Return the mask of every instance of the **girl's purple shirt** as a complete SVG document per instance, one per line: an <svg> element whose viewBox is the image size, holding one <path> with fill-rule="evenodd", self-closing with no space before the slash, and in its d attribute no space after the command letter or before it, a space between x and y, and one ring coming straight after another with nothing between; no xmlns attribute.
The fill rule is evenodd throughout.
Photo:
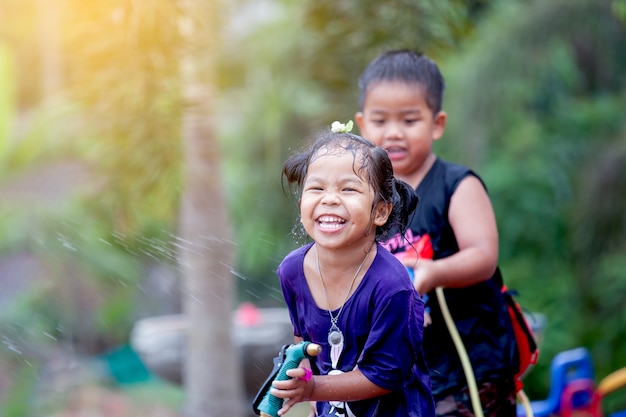
<svg viewBox="0 0 626 417"><path fill-rule="evenodd" d="M356 366L373 383L392 392L372 399L347 403L326 402L317 404L319 416L349 415L362 416L434 416L434 406L430 388L430 381L422 350L424 304L411 284L406 268L388 251L378 244L376 257L358 286L345 303L338 319L338 325L344 336L344 347L336 368L332 367L328 337L331 324L329 312L317 306L306 281L303 268L304 256L314 244L310 243L291 252L278 267L277 273L294 329L294 335L322 346L322 352L311 361L314 374L325 375L332 373L352 371ZM335 317L340 313L338 309L332 312ZM342 409L342 404L350 410Z"/></svg>

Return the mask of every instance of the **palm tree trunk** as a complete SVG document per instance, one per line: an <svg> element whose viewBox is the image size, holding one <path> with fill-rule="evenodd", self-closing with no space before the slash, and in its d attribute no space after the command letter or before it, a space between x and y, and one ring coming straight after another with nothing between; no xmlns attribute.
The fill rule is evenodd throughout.
<svg viewBox="0 0 626 417"><path fill-rule="evenodd" d="M180 216L180 235L182 240L180 260L184 278L183 306L190 323L187 352L183 372L183 379L186 395L184 410L185 417L195 417L243 415L243 392L238 354L232 339L232 316L235 288L231 263L233 248L228 224L227 208L221 184L219 149L212 120L215 120L212 107L214 96L211 65L206 59L211 50L205 42L216 39L217 31L212 22L205 21L198 16L217 16L215 2L186 0L181 2L186 19L182 28L188 38L191 52L182 58L184 93L187 104L183 122L183 133L185 169L185 187Z"/></svg>
<svg viewBox="0 0 626 417"><path fill-rule="evenodd" d="M61 0L54 1L46 0L39 0L37 3L39 23L39 39L42 63L41 84L42 97L47 98L58 92L62 82L61 69L60 42L59 40L61 23L60 25L62 8L63 4Z"/></svg>

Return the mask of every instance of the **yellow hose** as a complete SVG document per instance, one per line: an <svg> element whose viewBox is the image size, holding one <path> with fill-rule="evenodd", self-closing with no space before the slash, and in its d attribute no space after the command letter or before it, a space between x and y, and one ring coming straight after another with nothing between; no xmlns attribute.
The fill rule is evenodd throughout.
<svg viewBox="0 0 626 417"><path fill-rule="evenodd" d="M534 417L534 414L530 405L530 402L528 398L523 390L519 390L521 391L518 391L517 395L521 403L523 404L526 415L526 417Z"/></svg>
<svg viewBox="0 0 626 417"><path fill-rule="evenodd" d="M437 296L443 316L458 353L466 376L472 405L475 417L484 417L479 395L473 370L468 355L453 319L450 314L446 300L443 291L443 287L437 287L436 292ZM526 417L534 417L530 403L523 390L520 390L517 395L523 405L526 412Z"/></svg>
<svg viewBox="0 0 626 417"><path fill-rule="evenodd" d="M436 292L443 316L458 353L465 373L469 389L471 401L474 411L475 417L484 417L484 416L472 367L467 353L448 308L443 291L443 287L437 287Z"/></svg>

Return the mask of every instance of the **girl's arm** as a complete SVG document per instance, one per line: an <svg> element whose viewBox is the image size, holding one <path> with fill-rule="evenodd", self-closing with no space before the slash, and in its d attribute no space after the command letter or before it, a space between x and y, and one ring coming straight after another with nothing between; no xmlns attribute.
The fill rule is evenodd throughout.
<svg viewBox="0 0 626 417"><path fill-rule="evenodd" d="M391 392L376 385L367 379L358 369L337 375L313 375L309 382L298 378L304 377L305 371L300 368L295 368L286 372L293 379L282 381L275 381L271 392L274 396L285 399L283 406L279 412L280 416L284 414L294 405L303 401L353 401L362 400L386 394Z"/></svg>
<svg viewBox="0 0 626 417"><path fill-rule="evenodd" d="M451 198L448 216L459 247L459 252L448 257L433 261L420 259L415 268L415 287L420 294L424 294L439 286L450 288L465 287L489 279L493 274L497 266L498 258L498 234L495 216L492 205L486 190L480 180L474 176L469 176L462 180Z"/></svg>

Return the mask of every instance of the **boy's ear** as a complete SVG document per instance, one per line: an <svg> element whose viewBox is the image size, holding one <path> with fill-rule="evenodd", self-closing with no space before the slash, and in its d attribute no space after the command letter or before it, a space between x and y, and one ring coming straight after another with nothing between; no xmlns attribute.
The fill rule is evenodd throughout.
<svg viewBox="0 0 626 417"><path fill-rule="evenodd" d="M383 226L387 222L388 218L391 213L392 209L392 203L379 202L374 212L374 224L377 226Z"/></svg>
<svg viewBox="0 0 626 417"><path fill-rule="evenodd" d="M360 134L363 135L363 117L364 117L362 112L357 112L355 115L355 121L359 129Z"/></svg>
<svg viewBox="0 0 626 417"><path fill-rule="evenodd" d="M447 113L443 111L439 111L434 117L434 121L433 140L437 140L441 138L445 131L447 120Z"/></svg>

